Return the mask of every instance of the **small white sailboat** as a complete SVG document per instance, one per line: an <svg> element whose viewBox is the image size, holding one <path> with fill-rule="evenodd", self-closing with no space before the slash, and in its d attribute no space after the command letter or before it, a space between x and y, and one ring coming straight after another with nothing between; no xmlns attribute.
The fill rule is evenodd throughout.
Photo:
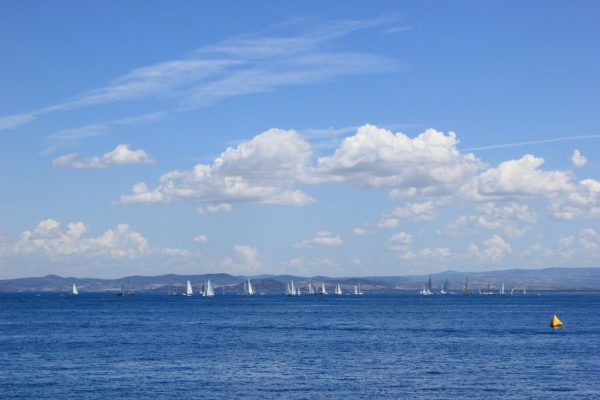
<svg viewBox="0 0 600 400"><path fill-rule="evenodd" d="M251 296L255 294L255 292L252 286L250 279L248 279L246 283L245 281L244 288L245 295Z"/></svg>
<svg viewBox="0 0 600 400"><path fill-rule="evenodd" d="M210 280L208 280L206 284L204 292L202 294L203 297L214 297L215 294L214 291L213 287Z"/></svg>
<svg viewBox="0 0 600 400"><path fill-rule="evenodd" d="M359 294L358 290L358 286L356 285L354 285L354 295L358 295Z"/></svg>
<svg viewBox="0 0 600 400"><path fill-rule="evenodd" d="M340 285L339 282L336 286L334 294L337 295L342 295L343 293Z"/></svg>
<svg viewBox="0 0 600 400"><path fill-rule="evenodd" d="M441 290L440 289L440 294L445 295L449 294L449 284L448 280L445 280L445 281Z"/></svg>
<svg viewBox="0 0 600 400"><path fill-rule="evenodd" d="M188 280L186 284L186 293L182 294L185 296L191 296L193 295L193 291L192 286L190 281Z"/></svg>
<svg viewBox="0 0 600 400"><path fill-rule="evenodd" d="M514 288L512 288L510 294L512 296L514 292Z"/></svg>
<svg viewBox="0 0 600 400"><path fill-rule="evenodd" d="M72 287L72 290L71 295L78 295L79 293L75 283L74 283Z"/></svg>
<svg viewBox="0 0 600 400"><path fill-rule="evenodd" d="M499 294L501 295L505 295L505 286L503 280L501 283L501 288Z"/></svg>
<svg viewBox="0 0 600 400"><path fill-rule="evenodd" d="M321 289L321 294L323 295L327 295L328 293L325 286L324 282L322 282Z"/></svg>
<svg viewBox="0 0 600 400"><path fill-rule="evenodd" d="M358 286L358 293L356 294L360 295L364 295L364 293L361 289L361 285L359 281Z"/></svg>
<svg viewBox="0 0 600 400"><path fill-rule="evenodd" d="M311 295L316 295L316 293L314 285L313 286L312 281L309 281L308 286L308 294Z"/></svg>
<svg viewBox="0 0 600 400"><path fill-rule="evenodd" d="M420 294L426 296L433 295L432 288L432 283L431 278L430 276L426 284L426 285L422 290L421 288Z"/></svg>
<svg viewBox="0 0 600 400"><path fill-rule="evenodd" d="M294 283L294 281L291 281L291 282L287 284L286 291L286 295L289 296L298 296L299 294L299 289L297 289Z"/></svg>
<svg viewBox="0 0 600 400"><path fill-rule="evenodd" d="M487 289L487 290L482 292L482 294L487 295L494 295L494 292L490 289L490 285L488 282Z"/></svg>

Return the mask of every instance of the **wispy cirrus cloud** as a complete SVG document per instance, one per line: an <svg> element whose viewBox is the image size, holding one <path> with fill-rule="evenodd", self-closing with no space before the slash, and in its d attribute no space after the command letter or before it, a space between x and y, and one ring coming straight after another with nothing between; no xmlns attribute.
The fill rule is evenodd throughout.
<svg viewBox="0 0 600 400"><path fill-rule="evenodd" d="M198 49L183 57L136 68L114 79L104 86L78 94L68 100L37 110L16 115L0 117L0 129L12 129L32 122L42 114L118 102L153 101L167 102L168 113L183 111L207 106L226 98L271 91L285 86L316 83L345 75L375 73L397 69L399 65L394 59L366 52L348 52L334 48L335 41L352 33L377 28L382 30L397 25L398 17L383 17L363 20L325 21L305 18L288 21L256 34L239 35Z"/></svg>
<svg viewBox="0 0 600 400"><path fill-rule="evenodd" d="M554 142L572 141L590 139L600 139L600 134L595 134L591 135L578 135L561 137L519 142L489 145L469 147L461 149L461 151L471 151L490 150L504 148L519 147L533 145L537 144L556 143Z"/></svg>

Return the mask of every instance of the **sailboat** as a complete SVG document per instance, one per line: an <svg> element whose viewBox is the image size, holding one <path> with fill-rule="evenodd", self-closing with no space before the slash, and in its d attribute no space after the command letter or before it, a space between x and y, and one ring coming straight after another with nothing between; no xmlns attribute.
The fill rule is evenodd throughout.
<svg viewBox="0 0 600 400"><path fill-rule="evenodd" d="M514 292L514 288L512 288L510 294L512 296Z"/></svg>
<svg viewBox="0 0 600 400"><path fill-rule="evenodd" d="M449 284L448 280L445 280L445 281L442 288L440 292L440 294L445 295L449 294Z"/></svg>
<svg viewBox="0 0 600 400"><path fill-rule="evenodd" d="M340 285L339 282L336 286L334 294L337 295L342 295L343 293Z"/></svg>
<svg viewBox="0 0 600 400"><path fill-rule="evenodd" d="M182 294L185 296L192 296L193 294L192 286L190 281L188 279L186 286L186 293Z"/></svg>
<svg viewBox="0 0 600 400"><path fill-rule="evenodd" d="M433 295L432 288L432 283L431 278L430 276L426 284L426 285L420 292L421 295Z"/></svg>
<svg viewBox="0 0 600 400"><path fill-rule="evenodd" d="M354 285L354 295L358 295L358 286L356 285Z"/></svg>
<svg viewBox="0 0 600 400"><path fill-rule="evenodd" d="M505 286L503 281L502 280L501 287L499 294L501 295L505 295Z"/></svg>
<svg viewBox="0 0 600 400"><path fill-rule="evenodd" d="M71 295L78 295L79 293L77 288L75 284L73 284L72 289Z"/></svg>
<svg viewBox="0 0 600 400"><path fill-rule="evenodd" d="M298 292L295 286L294 281L291 281L291 282L287 284L286 293L287 296L297 296L298 294Z"/></svg>
<svg viewBox="0 0 600 400"><path fill-rule="evenodd" d="M208 280L206 284L204 292L202 293L202 297L214 297L215 294L214 291L213 287L210 280Z"/></svg>
<svg viewBox="0 0 600 400"><path fill-rule="evenodd" d="M361 286L359 281L358 286L358 293L355 294L362 295L365 293L361 290Z"/></svg>
<svg viewBox="0 0 600 400"><path fill-rule="evenodd" d="M329 293L326 290L326 288L324 282L322 282L321 289L321 293L319 294L326 295Z"/></svg>
<svg viewBox="0 0 600 400"><path fill-rule="evenodd" d="M311 295L315 295L318 293L316 293L314 285L313 286L312 281L309 281L308 286L308 294Z"/></svg>
<svg viewBox="0 0 600 400"><path fill-rule="evenodd" d="M464 294L465 296L470 294L469 290L468 289L468 277L465 278Z"/></svg>
<svg viewBox="0 0 600 400"><path fill-rule="evenodd" d="M490 288L490 284L488 283L487 287L487 291L482 292L482 294L487 295L493 295L494 293Z"/></svg>
<svg viewBox="0 0 600 400"><path fill-rule="evenodd" d="M523 291L523 295L526 295L526 290L524 287Z"/></svg>
<svg viewBox="0 0 600 400"><path fill-rule="evenodd" d="M121 286L121 291L118 293L116 294L119 296L126 296L134 294L125 289L125 287L123 283Z"/></svg>
<svg viewBox="0 0 600 400"><path fill-rule="evenodd" d="M245 295L251 296L255 294L255 292L252 286L250 279L248 279L246 283L245 281L244 288Z"/></svg>

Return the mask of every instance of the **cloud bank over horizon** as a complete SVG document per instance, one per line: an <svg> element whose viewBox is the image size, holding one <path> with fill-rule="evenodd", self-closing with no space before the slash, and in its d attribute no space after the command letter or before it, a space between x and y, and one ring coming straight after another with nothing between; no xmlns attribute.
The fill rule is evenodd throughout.
<svg viewBox="0 0 600 400"><path fill-rule="evenodd" d="M522 238L542 220L566 220L600 218L600 182L590 178L577 180L572 170L543 170L544 159L529 154L491 166L471 153L462 153L457 148L457 135L429 129L414 137L370 125L363 125L343 140L330 154L321 156L301 134L293 130L270 129L236 145L228 147L209 164L197 164L192 169L168 171L159 178L159 185L151 190L145 182L135 183L131 194L122 195L119 202L124 206L168 204L174 202L191 202L199 204L197 212L202 215L233 213L237 204L249 204L308 207L320 200L307 192L316 187L354 186L362 190L388 193L389 201L400 204L367 225L355 227L346 232L370 241L381 240L379 247L395 255L396 261L413 272L433 263L439 269L466 267L504 268L514 266L536 255L536 262L526 266L565 265L576 262L593 263L600 255L600 235L591 226L580 230L578 234L556 237L554 247L533 243L518 252L513 246L515 239ZM83 238L88 228L82 221L63 225L51 218L40 222L34 229L24 231L18 241L3 241L0 246L0 257L15 262L27 263L44 256L51 264L74 263L78 260L96 260L98 264L118 265L124 259L132 261L159 256L167 264L177 260L191 270L198 271L194 263L202 262L202 271L223 271L249 273L303 272L318 274L323 264L296 257L278 266L261 259L255 246L235 244L231 254L211 259L189 246L180 248L151 246L142 234L131 230L127 224L120 224L95 237ZM116 149L99 157L77 160L69 155L55 159L55 166L79 168L103 168L120 164L154 162L143 150L132 150L126 145L119 145ZM288 243L288 247L308 251L338 248L350 252L341 236L322 229L311 237ZM430 231L440 238L441 246L432 246L418 239L419 231L408 232L401 227L409 223L417 227L431 226ZM365 262L351 263L347 270L330 258L340 274L366 269ZM454 221L442 222L445 213L457 207L472 211L457 216ZM189 239L205 249L211 245L205 234ZM585 249L585 256L576 256L578 250ZM576 151L576 160L585 157Z"/></svg>

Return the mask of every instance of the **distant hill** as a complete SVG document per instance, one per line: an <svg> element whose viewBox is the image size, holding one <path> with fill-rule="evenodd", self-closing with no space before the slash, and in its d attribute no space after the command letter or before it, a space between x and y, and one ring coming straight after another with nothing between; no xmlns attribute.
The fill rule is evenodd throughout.
<svg viewBox="0 0 600 400"><path fill-rule="evenodd" d="M198 290L203 283L210 279L217 292L236 293L243 293L243 282L247 279L251 279L257 292L272 293L283 293L287 282L294 280L297 286L305 289L310 279L319 286L323 281L331 292L335 284L339 283L345 291L352 290L353 286L360 282L362 289L369 291L384 291L395 290L418 291L431 275L434 291L439 290L445 280L449 280L451 291L462 291L467 277L469 289L476 290L489 287L496 291L503 281L508 292L512 288L519 290L526 289L531 291L542 290L576 290L587 291L600 290L600 268L548 268L534 270L518 269L481 272L466 272L448 271L427 275L413 276L345 277L336 278L320 276L312 278L286 275L235 276L223 273L196 275L179 275L171 274L156 276L129 276L117 279L62 277L55 275L36 277L0 280L0 291L7 292L23 291L48 292L68 292L75 282L81 292L119 292L123 286L127 291L140 292L182 292L187 280L192 283L194 290Z"/></svg>

